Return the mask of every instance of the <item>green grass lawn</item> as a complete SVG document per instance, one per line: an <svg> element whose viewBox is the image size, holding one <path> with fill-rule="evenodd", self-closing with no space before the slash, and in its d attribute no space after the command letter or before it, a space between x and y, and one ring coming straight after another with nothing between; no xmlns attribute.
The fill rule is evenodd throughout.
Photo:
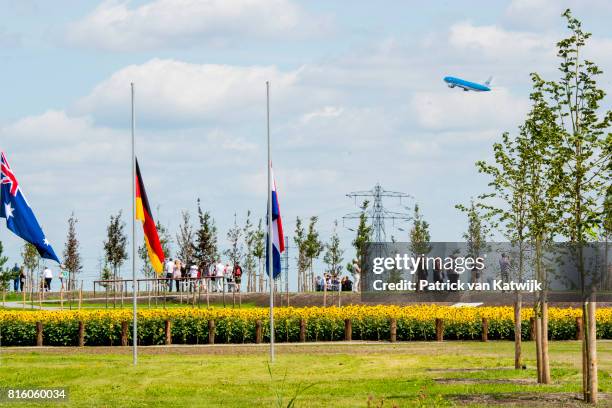
<svg viewBox="0 0 612 408"><path fill-rule="evenodd" d="M0 356L0 387L68 387L70 407L133 407L148 406L171 407L255 407L286 406L299 389L309 387L298 394L296 407L356 407L379 406L387 407L424 406L491 406L490 401L471 398L462 402L457 397L474 395L510 404L517 395L529 397L515 406L580 406L568 393L579 393L581 383L579 342L550 342L553 385L541 386L535 384L533 341L524 343L527 370L513 370L513 342L468 342L450 341L441 343L430 342L358 344L353 345L335 344L278 345L277 359L268 373L267 346L142 347L138 367L131 366L131 348L88 348L2 349ZM612 341L601 341L599 345L600 389L606 393L612 392ZM608 397L601 406L610 406L612 402ZM56 402L39 406L59 406ZM12 405L23 407L25 403L16 403Z"/></svg>

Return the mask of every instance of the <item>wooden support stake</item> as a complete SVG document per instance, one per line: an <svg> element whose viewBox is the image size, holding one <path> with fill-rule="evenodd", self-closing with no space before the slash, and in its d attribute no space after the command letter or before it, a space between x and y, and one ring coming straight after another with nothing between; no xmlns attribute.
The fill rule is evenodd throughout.
<svg viewBox="0 0 612 408"><path fill-rule="evenodd" d="M171 327L171 321L167 319L165 321L165 343L166 345L170 345L172 344Z"/></svg>
<svg viewBox="0 0 612 408"><path fill-rule="evenodd" d="M37 321L36 324L36 337L37 335L36 345L40 347L43 346L43 325L41 321Z"/></svg>
<svg viewBox="0 0 612 408"><path fill-rule="evenodd" d="M349 319L345 319L344 324L345 322L345 333L344 340L347 341L352 341L352 321Z"/></svg>
<svg viewBox="0 0 612 408"><path fill-rule="evenodd" d="M300 319L300 328L299 341L301 342L305 342L306 340L306 320L304 319Z"/></svg>
<svg viewBox="0 0 612 408"><path fill-rule="evenodd" d="M436 337L436 341L440 342L443 341L444 333L444 323L443 319L439 318L436 318L435 323Z"/></svg>
<svg viewBox="0 0 612 408"><path fill-rule="evenodd" d="M583 340L584 336L584 328L583 321L581 316L577 317L576 318L576 340Z"/></svg>
<svg viewBox="0 0 612 408"><path fill-rule="evenodd" d="M390 321L390 341L392 342L396 342L397 340L397 320L396 318L392 318Z"/></svg>
<svg viewBox="0 0 612 408"><path fill-rule="evenodd" d="M78 324L78 345L79 347L83 347L85 343L85 330L84 323L83 321L79 321Z"/></svg>
<svg viewBox="0 0 612 408"><path fill-rule="evenodd" d="M214 344L215 342L215 321L213 320L209 320L208 323L208 343L210 344Z"/></svg>
<svg viewBox="0 0 612 408"><path fill-rule="evenodd" d="M483 342L487 342L488 340L488 319L486 318L482 318L482 340Z"/></svg>
<svg viewBox="0 0 612 408"><path fill-rule="evenodd" d="M255 342L256 344L260 344L262 341L262 321L260 320L256 320L255 338Z"/></svg>
<svg viewBox="0 0 612 408"><path fill-rule="evenodd" d="M531 317L530 320L530 340L533 341L535 340L536 336L536 322L534 317Z"/></svg>
<svg viewBox="0 0 612 408"><path fill-rule="evenodd" d="M128 322L126 321L122 321L121 324L121 345L125 347L128 346Z"/></svg>
<svg viewBox="0 0 612 408"><path fill-rule="evenodd" d="M78 307L79 311L81 309L83 293L83 281L81 281L79 292L79 300Z"/></svg>

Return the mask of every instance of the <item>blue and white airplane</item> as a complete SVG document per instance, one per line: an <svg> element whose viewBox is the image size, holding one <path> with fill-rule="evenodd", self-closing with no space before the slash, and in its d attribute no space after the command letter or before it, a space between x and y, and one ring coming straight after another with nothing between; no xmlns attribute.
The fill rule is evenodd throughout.
<svg viewBox="0 0 612 408"><path fill-rule="evenodd" d="M443 78L443 79L451 89L455 87L461 88L465 91L486 92L491 90L490 85L492 78L491 77L483 84L467 81L456 77L447 76Z"/></svg>

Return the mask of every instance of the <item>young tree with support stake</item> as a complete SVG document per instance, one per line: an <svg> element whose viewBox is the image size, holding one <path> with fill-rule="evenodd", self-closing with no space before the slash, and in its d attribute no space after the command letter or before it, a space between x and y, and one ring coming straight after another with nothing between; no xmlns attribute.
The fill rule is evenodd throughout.
<svg viewBox="0 0 612 408"><path fill-rule="evenodd" d="M181 212L181 222L178 233L176 234L177 252L177 257L183 261L186 265L191 266L194 262L194 231L191 222L191 217L189 212L185 210ZM170 253L165 252L167 248L164 248L164 253L166 258L170 258ZM162 234L160 234L160 241L163 248L164 244L162 241Z"/></svg>
<svg viewBox="0 0 612 408"><path fill-rule="evenodd" d="M297 262L298 288L298 291L305 292L306 290L306 275L308 268L309 264L308 259L306 255L306 246L305 244L306 240L305 231L303 226L302 221L299 217L296 217L296 222L295 231L293 239L295 244L298 251Z"/></svg>
<svg viewBox="0 0 612 408"><path fill-rule="evenodd" d="M113 280L117 279L119 269L128 258L127 249L127 236L124 231L125 227L125 223L121 220L122 214L120 210L117 215L111 215L109 224L107 228L107 238L104 242L105 261L111 267L113 275Z"/></svg>
<svg viewBox="0 0 612 408"><path fill-rule="evenodd" d="M536 322L536 348L538 368L538 383L548 384L551 382L548 346L548 302L547 295L549 279L544 257L545 250L553 241L559 230L558 221L562 216L559 204L559 177L563 163L560 156L556 154L560 141L560 133L555 122L555 114L543 97L544 82L534 73L532 77L533 91L530 96L532 107L518 137L519 146L526 161L527 186L526 190L527 204L527 221L529 241L533 250L533 260L536 279L543 284L543 289L538 293L534 308L534 314Z"/></svg>
<svg viewBox="0 0 612 408"><path fill-rule="evenodd" d="M561 143L554 152L563 163L559 186L560 202L564 216L561 220L562 234L577 247L580 273L584 279L588 273L582 263L582 246L596 238L594 232L603 225L601 191L610 181L610 127L612 120L612 111L601 112L599 108L605 95L605 91L597 86L596 79L602 72L593 62L583 59L583 50L591 34L583 31L581 22L573 16L568 8L564 14L571 35L557 43L557 54L561 61L559 68L561 75L559 81L547 81L543 90L544 97L548 99L555 115L561 138ZM585 402L596 403L598 399L597 378L596 329L596 293L586 291L582 308L584 325L583 352L583 391Z"/></svg>
<svg viewBox="0 0 612 408"><path fill-rule="evenodd" d="M253 291L257 291L262 292L263 290L264 275L263 266L263 260L265 257L265 253L266 248L265 241L265 232L263 228L262 220L260 217L258 224L258 228L254 233L252 238L253 240L253 256L257 259L258 263L258 274L253 276L253 281L252 285Z"/></svg>
<svg viewBox="0 0 612 408"><path fill-rule="evenodd" d="M257 236L257 230L254 229L251 220L251 211L248 209L244 228L241 230L244 237L245 250L243 256L243 268L247 275L247 291L250 292L253 290L253 277L255 273L256 265L256 258L254 254L254 248Z"/></svg>
<svg viewBox="0 0 612 408"><path fill-rule="evenodd" d="M65 268L69 273L68 290L75 290L75 278L78 273L80 273L83 267L79 250L79 242L76 235L76 225L78 221L73 212L68 220L68 230L67 237L63 254L63 264Z"/></svg>
<svg viewBox="0 0 612 408"><path fill-rule="evenodd" d="M208 211L202 211L200 199L197 199L197 206L199 226L195 233L194 258L198 263L202 271L207 271L210 265L214 263L218 255L217 248L217 229L214 221Z"/></svg>
<svg viewBox="0 0 612 408"><path fill-rule="evenodd" d="M361 211L355 239L351 242L356 252L357 266L360 271L365 271L365 267L367 251L367 244L371 241L372 237L373 229L371 225L368 225L368 218L367 209L369 205L369 201L365 199L360 207Z"/></svg>
<svg viewBox="0 0 612 408"><path fill-rule="evenodd" d="M516 140L511 138L506 132L502 137L502 142L493 144L495 164L488 164L482 160L476 163L479 172L489 175L492 179L488 185L494 189L493 193L480 195L475 207L484 210L483 219L490 223L493 228L499 229L509 242L517 248L516 276L513 277L520 281L524 277L525 256L527 241L527 167L524 155L524 149L520 149ZM515 362L515 369L521 369L523 365L522 360L522 293L516 290L514 306ZM496 198L501 201L503 205L488 204L488 198ZM457 208L467 211L465 207L458 204Z"/></svg>
<svg viewBox="0 0 612 408"><path fill-rule="evenodd" d="M312 216L309 223L307 232L304 244L305 246L305 255L309 261L309 275L306 282L306 288L310 290L314 289L314 275L313 260L320 255L324 248L323 243L319 239L319 234L316 228L316 224L318 220L318 217Z"/></svg>

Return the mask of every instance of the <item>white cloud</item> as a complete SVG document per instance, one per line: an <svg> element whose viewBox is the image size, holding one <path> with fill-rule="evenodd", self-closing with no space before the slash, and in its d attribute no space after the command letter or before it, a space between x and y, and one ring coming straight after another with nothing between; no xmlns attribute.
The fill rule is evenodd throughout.
<svg viewBox="0 0 612 408"><path fill-rule="evenodd" d="M237 121L249 116L248 113L254 111L259 112L265 110L265 82L270 79L275 104L283 99L296 83L297 71L281 72L274 66L255 66L245 67L209 64L193 64L172 60L154 59L140 65L132 65L118 71L95 87L90 94L76 103L76 112L94 115L97 121L109 121L115 123L119 121L129 121L130 81L135 83L137 114L137 121L146 125L172 122L181 124L211 120L226 120Z"/></svg>
<svg viewBox="0 0 612 408"><path fill-rule="evenodd" d="M502 130L513 130L528 110L528 99L515 97L505 88L496 88L492 91L484 93L466 92L455 89L442 92L419 92L414 95L411 102L418 122L423 128L432 130L459 129L466 129L481 130L495 126Z"/></svg>
<svg viewBox="0 0 612 408"><path fill-rule="evenodd" d="M515 31L510 31L494 25L490 25L476 26L469 22L462 22L454 25L450 28L449 37L449 44L463 51L478 53L473 55L481 56L503 60L513 60L529 58L534 55L539 55L550 56L554 55L555 38L546 35L529 32Z"/></svg>
<svg viewBox="0 0 612 408"><path fill-rule="evenodd" d="M554 26L561 26L562 22L561 17L562 13L567 9L571 9L576 16L594 14L600 14L605 15L612 10L612 4L607 0L512 0L504 12L504 18L507 23L514 27L528 28L539 31Z"/></svg>
<svg viewBox="0 0 612 408"><path fill-rule="evenodd" d="M142 50L191 45L203 42L217 44L235 40L243 41L250 37L288 36L319 32L328 24L325 19L310 16L290 0L154 0L136 7L131 7L128 1L118 1L106 0L91 13L70 26L67 33L67 40L73 44L116 51Z"/></svg>

